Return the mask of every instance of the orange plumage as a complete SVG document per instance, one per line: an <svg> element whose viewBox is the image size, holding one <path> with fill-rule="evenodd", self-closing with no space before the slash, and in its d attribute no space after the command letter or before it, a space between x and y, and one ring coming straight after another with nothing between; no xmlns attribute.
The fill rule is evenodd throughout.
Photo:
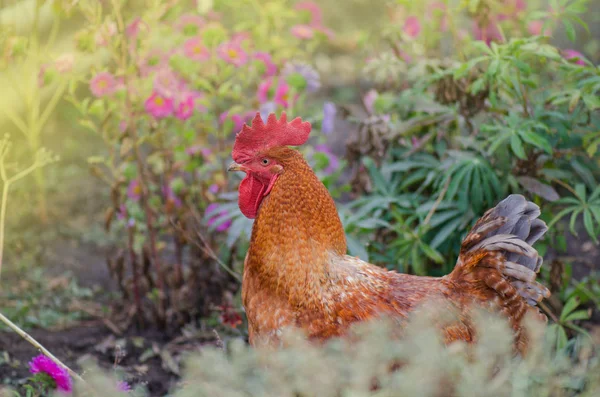
<svg viewBox="0 0 600 397"><path fill-rule="evenodd" d="M233 153L234 163L229 169L247 172L240 188L240 208L248 217L255 217L249 250L245 260L242 289L242 298L248 319L250 343L278 343L283 329L290 326L301 328L312 339L321 340L344 334L352 324L383 315L404 319L423 303L432 302L458 314L459 322L443 328L446 341L460 340L473 341L475 336L469 320L472 309L479 306L498 310L508 318L515 332L517 350L524 351L527 338L521 333L523 316L530 310L543 317L534 305L550 292L534 280L542 260L531 246L547 229L539 218L539 208L519 195L510 196L482 217L463 241L455 269L448 275L440 278L412 276L387 270L347 255L346 237L333 200L299 152L285 146L302 144L307 140L310 126L297 119L287 124L284 113L279 121L272 113L265 125L258 114L250 127L245 126L238 135Z"/></svg>

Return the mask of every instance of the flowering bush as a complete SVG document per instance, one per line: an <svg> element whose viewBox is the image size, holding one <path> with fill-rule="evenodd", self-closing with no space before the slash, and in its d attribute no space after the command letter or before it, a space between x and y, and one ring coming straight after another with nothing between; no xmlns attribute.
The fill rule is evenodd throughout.
<svg viewBox="0 0 600 397"><path fill-rule="evenodd" d="M109 154L89 159L93 172L111 186L112 202L106 213L106 227L124 236L125 245L109 261L111 272L116 276L125 296L130 298L140 314L145 313L162 324L170 320L184 321L199 314L206 315L220 304L224 291L237 289L238 272L225 263L244 255L233 246L240 236L248 236L251 222L230 210L236 205L226 168L234 135L257 112L287 111L297 114L320 114L320 106L309 107L307 99L320 89L320 76L309 61L312 54L334 34L323 25L319 8L315 3L305 2L294 5L282 0L270 2L264 6L246 0L244 10L225 1L214 1L214 7L203 8L198 1L198 12L184 12L186 5L158 4L141 15L129 15L126 8L99 9L80 4L90 26L77 34L77 44L80 50L105 56L106 62L94 66L83 82L88 85L91 97L82 98L72 90L71 101L81 114L80 123L104 137ZM326 174L334 173L338 161L329 159L322 164ZM227 244L218 244L225 235L227 231Z"/></svg>
<svg viewBox="0 0 600 397"><path fill-rule="evenodd" d="M477 218L509 193L522 192L542 203L543 217L552 227L546 242L558 247L564 246L563 223L555 223L567 216L572 233L580 219L587 236L596 243L600 228L600 202L598 136L600 97L600 69L578 51L560 49L553 45L550 36L562 25L568 37L575 38L574 24L583 24L579 16L586 11L586 1L557 1L548 9L536 2L482 0L474 2L401 1L390 13L391 24L383 30L382 43L388 44L387 48L368 46L364 74L372 81L371 89L362 98L367 115L350 114L348 119L358 122L359 134L348 143L348 158L353 170L352 188L356 195L367 193L347 206L344 222L349 232L372 242L360 255L383 265L421 274L446 274L453 268L461 240Z"/></svg>

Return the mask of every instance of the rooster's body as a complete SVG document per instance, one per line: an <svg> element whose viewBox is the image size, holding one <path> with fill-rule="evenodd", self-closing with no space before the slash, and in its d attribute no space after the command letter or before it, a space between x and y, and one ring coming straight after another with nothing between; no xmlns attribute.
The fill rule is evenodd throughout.
<svg viewBox="0 0 600 397"><path fill-rule="evenodd" d="M457 263L452 273L442 278L411 276L390 271L347 255L345 234L333 200L299 152L285 146L302 144L308 137L310 125L297 119L288 124L283 116L279 122L272 114L265 126L258 115L250 129L246 125L237 138L233 156L237 163L230 169L246 171L247 176L240 186L240 208L247 217L255 218L249 250L245 262L242 289L242 298L248 319L250 343L279 343L283 328L300 327L310 338L321 340L344 334L352 324L380 316L390 316L403 319L426 302L434 302L438 306L458 314L459 321L444 327L445 341L461 340L472 341L475 337L470 321L471 309L482 306L499 310L508 318L516 334L516 347L523 352L526 345L521 323L526 312L540 313L534 304L548 294L548 290L534 280L542 261L531 245L545 233L546 226L538 217L540 208L518 195L510 196L482 217L463 241Z"/></svg>

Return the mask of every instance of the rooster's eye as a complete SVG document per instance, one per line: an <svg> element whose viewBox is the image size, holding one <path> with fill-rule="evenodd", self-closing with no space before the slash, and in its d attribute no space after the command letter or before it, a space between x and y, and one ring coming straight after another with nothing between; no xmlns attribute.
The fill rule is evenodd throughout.
<svg viewBox="0 0 600 397"><path fill-rule="evenodd" d="M262 165L266 166L267 165L269 164L269 160L267 158L263 158L261 161Z"/></svg>

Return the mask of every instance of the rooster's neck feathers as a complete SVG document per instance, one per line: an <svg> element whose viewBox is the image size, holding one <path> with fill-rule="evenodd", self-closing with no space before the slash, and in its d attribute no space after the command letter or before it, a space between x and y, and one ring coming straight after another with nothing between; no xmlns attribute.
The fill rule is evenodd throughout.
<svg viewBox="0 0 600 397"><path fill-rule="evenodd" d="M347 250L345 234L334 201L325 187L310 168L299 152L287 148L285 155L280 157L285 170L278 178L272 190L262 203L253 227L248 260L246 270L256 274L265 288L271 288L289 296L300 294L304 298L309 291L293 291L301 285L319 290L327 280L332 257L345 255Z"/></svg>

